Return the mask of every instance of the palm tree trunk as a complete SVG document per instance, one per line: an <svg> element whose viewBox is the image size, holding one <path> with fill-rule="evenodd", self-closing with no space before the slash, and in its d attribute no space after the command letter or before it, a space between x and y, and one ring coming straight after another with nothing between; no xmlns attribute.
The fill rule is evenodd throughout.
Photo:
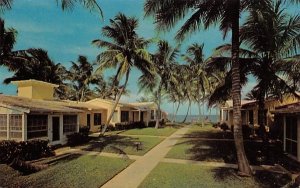
<svg viewBox="0 0 300 188"><path fill-rule="evenodd" d="M174 123L175 115L175 102L173 102L172 115L173 113L172 121L170 122Z"/></svg>
<svg viewBox="0 0 300 188"><path fill-rule="evenodd" d="M189 103L186 115L183 121L181 122L184 123L185 123L188 115L189 113L189 112L191 105L191 100L189 98Z"/></svg>
<svg viewBox="0 0 300 188"><path fill-rule="evenodd" d="M202 102L198 101L198 109L199 113L198 122L200 122L202 116L201 103Z"/></svg>
<svg viewBox="0 0 300 188"><path fill-rule="evenodd" d="M80 101L81 102L83 102L84 98L84 87L81 92Z"/></svg>
<svg viewBox="0 0 300 188"><path fill-rule="evenodd" d="M233 110L233 114L234 136L234 140L237 154L238 166L239 174L243 176L251 176L252 172L247 158L245 153L243 139L241 121L241 89L240 78L239 55L239 16L240 0L235 0L234 6L232 9L232 17L233 15L232 24L232 88Z"/></svg>
<svg viewBox="0 0 300 188"><path fill-rule="evenodd" d="M129 76L130 71L128 70L127 69L126 75L125 82L120 91L116 99L113 107L108 119L107 120L104 127L101 132L102 136L105 133L108 126L110 122L111 121L114 114L116 108L124 91L126 87L128 82Z"/></svg>
<svg viewBox="0 0 300 188"><path fill-rule="evenodd" d="M3 63L3 58L1 57L3 52L4 38L4 20L2 20L1 16L0 19L0 65L4 64Z"/></svg>
<svg viewBox="0 0 300 188"><path fill-rule="evenodd" d="M176 120L176 116L177 116L180 105L181 104L179 100L178 105L175 113L174 120L175 122Z"/></svg>
<svg viewBox="0 0 300 188"><path fill-rule="evenodd" d="M160 116L160 109L161 101L161 97L162 83L160 83L157 93L158 105L158 109L156 115L156 123L155 128L157 129L159 128Z"/></svg>
<svg viewBox="0 0 300 188"><path fill-rule="evenodd" d="M266 134L265 123L266 125L265 118L265 114L264 93L263 91L260 91L258 103L258 117L259 131L260 135L264 142L265 141L267 140Z"/></svg>

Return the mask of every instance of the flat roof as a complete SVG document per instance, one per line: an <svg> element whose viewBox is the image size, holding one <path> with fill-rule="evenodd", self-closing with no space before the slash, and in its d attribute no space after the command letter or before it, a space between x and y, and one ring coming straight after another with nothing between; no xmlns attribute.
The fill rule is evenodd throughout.
<svg viewBox="0 0 300 188"><path fill-rule="evenodd" d="M59 87L59 85L46 82L33 79L30 79L28 80L13 81L10 83L16 84L18 86L26 86L37 85L41 85L53 87Z"/></svg>

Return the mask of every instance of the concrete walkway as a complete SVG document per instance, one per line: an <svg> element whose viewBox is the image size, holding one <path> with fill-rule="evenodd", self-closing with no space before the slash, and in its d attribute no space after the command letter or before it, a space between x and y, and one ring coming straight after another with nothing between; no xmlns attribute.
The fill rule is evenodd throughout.
<svg viewBox="0 0 300 188"><path fill-rule="evenodd" d="M143 156L134 162L128 167L102 186L102 188L116 188L120 187L125 188L134 188L138 187L145 178L164 157L168 152L176 143L179 138L180 138L188 131L189 127L185 127L180 129L170 136L163 141Z"/></svg>

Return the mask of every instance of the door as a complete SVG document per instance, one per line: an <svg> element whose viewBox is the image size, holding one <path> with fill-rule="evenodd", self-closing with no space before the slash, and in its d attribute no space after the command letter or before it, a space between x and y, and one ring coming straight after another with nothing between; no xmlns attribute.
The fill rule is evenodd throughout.
<svg viewBox="0 0 300 188"><path fill-rule="evenodd" d="M143 110L140 114L140 121L143 122L144 120L144 114Z"/></svg>
<svg viewBox="0 0 300 188"><path fill-rule="evenodd" d="M87 125L90 129L90 114L87 114Z"/></svg>
<svg viewBox="0 0 300 188"><path fill-rule="evenodd" d="M53 133L52 137L52 141L56 141L60 140L60 118L58 117L52 117L52 135Z"/></svg>

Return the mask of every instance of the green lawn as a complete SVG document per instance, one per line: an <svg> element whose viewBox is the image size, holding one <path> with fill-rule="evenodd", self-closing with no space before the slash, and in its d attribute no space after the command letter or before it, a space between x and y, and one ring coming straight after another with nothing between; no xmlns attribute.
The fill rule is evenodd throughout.
<svg viewBox="0 0 300 188"><path fill-rule="evenodd" d="M41 187L46 188L61 187L59 188L70 187L78 188L93 187L97 188L99 187L109 180L119 172L128 166L132 161L123 159L103 157L99 156L88 156L74 155L67 159L57 162L46 169L39 172L24 176L17 171L11 168L6 165L0 165L0 187Z"/></svg>
<svg viewBox="0 0 300 188"><path fill-rule="evenodd" d="M160 136L169 136L179 129L172 126L167 126L163 128L156 129L152 127L139 129L133 129L122 132L119 134L132 135L143 135Z"/></svg>
<svg viewBox="0 0 300 188"><path fill-rule="evenodd" d="M92 141L84 145L79 146L75 147L83 150L90 151L105 152L122 154L135 155L143 155L146 153L163 140L165 139L157 137L134 136L132 136L110 135L93 139ZM137 142L141 142L143 147L139 150L136 149L135 144Z"/></svg>
<svg viewBox="0 0 300 188"><path fill-rule="evenodd" d="M142 188L179 188L186 187L190 188L207 187L241 187L245 188L260 187L281 187L291 181L286 175L276 174L272 174L268 172L259 172L252 178L241 178L236 176L233 169L224 168L206 167L188 164L179 164L163 163L159 163L157 167L149 174L139 187Z"/></svg>
<svg viewBox="0 0 300 188"><path fill-rule="evenodd" d="M201 124L195 124L191 126L191 127L186 134L185 137L199 138L203 138L220 139L233 139L233 135L231 132L227 131L225 132L219 129L212 127L212 124L206 124L206 125L202 127Z"/></svg>
<svg viewBox="0 0 300 188"><path fill-rule="evenodd" d="M234 163L236 162L235 155L235 149L233 143L234 142L222 141L204 141L196 139L192 139L184 138L185 139L180 139L177 143L168 153L166 157L167 158L172 158L189 160L208 161L223 162L230 163Z"/></svg>

